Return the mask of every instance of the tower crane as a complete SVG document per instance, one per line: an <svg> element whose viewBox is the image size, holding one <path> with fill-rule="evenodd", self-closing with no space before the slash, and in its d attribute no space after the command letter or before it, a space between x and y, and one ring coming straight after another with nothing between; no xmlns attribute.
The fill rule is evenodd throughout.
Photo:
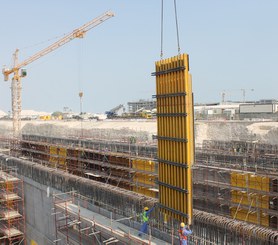
<svg viewBox="0 0 278 245"><path fill-rule="evenodd" d="M13 68L8 68L4 67L2 70L4 77L4 81L9 81L9 75L13 73L11 89L12 105L13 131L13 135L16 139L21 137L21 91L22 87L21 82L21 78L25 77L27 74L25 69L22 68L26 66L40 58L50 53L76 38L82 38L85 36L86 32L97 26L110 18L114 16L114 12L109 11L96 18L90 21L78 28L74 30L49 46L23 61L19 63L18 60L18 54L19 50L17 48L13 56Z"/></svg>
<svg viewBox="0 0 278 245"><path fill-rule="evenodd" d="M242 93L242 97L244 104L246 101L246 92L247 90L252 91L254 91L254 89L241 89Z"/></svg>
<svg viewBox="0 0 278 245"><path fill-rule="evenodd" d="M226 90L224 90L221 92L221 96L222 100L221 98L222 103L226 102L226 95L231 92L234 91L241 91L242 93L242 102L245 103L246 101L246 91L254 91L254 89L242 89L244 88L240 89Z"/></svg>

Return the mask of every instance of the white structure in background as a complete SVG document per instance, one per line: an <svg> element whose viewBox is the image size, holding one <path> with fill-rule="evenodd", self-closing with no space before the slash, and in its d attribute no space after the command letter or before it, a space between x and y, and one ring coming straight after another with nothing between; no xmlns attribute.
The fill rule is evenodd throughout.
<svg viewBox="0 0 278 245"><path fill-rule="evenodd" d="M107 115L105 114L94 114L93 116L96 118L98 118L98 120L103 120L107 119Z"/></svg>
<svg viewBox="0 0 278 245"><path fill-rule="evenodd" d="M51 113L47 112L43 112L32 110L22 110L21 115L21 119L31 119L29 120L33 119L32 120L38 119L42 116L51 116Z"/></svg>
<svg viewBox="0 0 278 245"><path fill-rule="evenodd" d="M136 111L140 110L142 108L146 110L154 110L152 109L156 108L156 100L147 100L141 99L138 101L132 102L128 102L127 104L128 108L128 112L131 113L136 113Z"/></svg>
<svg viewBox="0 0 278 245"><path fill-rule="evenodd" d="M278 112L278 104L277 100L261 100L258 102L256 102L248 104L240 104L239 111L240 114L243 114L266 113L270 114Z"/></svg>
<svg viewBox="0 0 278 245"><path fill-rule="evenodd" d="M7 112L6 114L5 112L0 110L0 118L2 118L6 116L7 116Z"/></svg>
<svg viewBox="0 0 278 245"><path fill-rule="evenodd" d="M217 103L213 104L195 105L194 108L195 117L196 119L200 118L207 119L211 117L215 117L219 116L220 117L224 115L228 119L233 119L235 115L239 113L239 109L240 103L226 102L224 103L219 104Z"/></svg>

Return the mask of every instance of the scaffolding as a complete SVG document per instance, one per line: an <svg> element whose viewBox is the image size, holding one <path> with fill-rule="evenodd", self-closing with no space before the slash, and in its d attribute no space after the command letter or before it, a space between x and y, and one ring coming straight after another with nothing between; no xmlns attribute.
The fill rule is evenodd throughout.
<svg viewBox="0 0 278 245"><path fill-rule="evenodd" d="M3 153L9 154L11 147L12 149L11 140L9 139L4 137L0 137L0 152Z"/></svg>
<svg viewBox="0 0 278 245"><path fill-rule="evenodd" d="M277 165L274 155L276 154L273 146L264 146L268 151L264 154L261 147L257 146L262 155L255 151L247 157L245 152L237 152L228 148L218 149L210 148L196 149L196 163L194 167L194 196L194 231L195 235L190 237L188 241L193 241L197 244L214 244L218 241L229 242L229 244L263 244L264 241L268 241L272 244L277 244L277 219L277 185L275 181L277 174L275 169ZM55 139L56 143L48 141L44 142L30 141L23 139L24 146L21 150L22 154L21 158L33 160L38 163L51 167L48 158L55 157L57 166L62 162L66 163L68 169L63 169L67 176L71 168L78 168L83 167L89 174L89 168L78 164L86 163L91 164L91 160L98 167L108 167L132 172L143 173L147 176L149 165L142 164L141 160L147 160L139 155L122 153L126 146L117 145L118 151L114 152L116 143L106 144L106 151L103 147L91 149L84 147L69 146L71 139L59 139ZM92 170L90 174L95 175L96 181L87 180L83 178L76 177L85 184L93 183L101 190L94 196L103 201L113 205L114 200L121 200L121 206L127 206L121 211L130 213L121 214L127 217L131 216L133 210L140 211L144 205L151 206L158 200L129 191L125 191L124 186L112 187L110 180L123 182L127 179L111 174L106 185L98 176L97 170ZM165 215L159 211L155 216L155 222L151 221L152 227L168 234L174 234L175 239L178 223L171 219L165 222ZM263 157L269 159L275 159L267 165L262 160L258 161L257 167L252 166L251 161L246 164L248 158L259 158ZM67 154L50 153L50 146L67 149ZM264 220L265 213L269 218L269 226L264 226L263 222L257 222ZM79 205L81 213L82 204L75 201L74 205L78 215ZM60 226L63 233L74 228ZM109 208L113 215L117 213L114 206ZM67 203L62 209L69 211L71 207ZM80 219L76 214L71 217L72 221ZM262 197L261 205L256 201L256 197ZM128 202L123 196L127 195L133 202ZM256 222L249 218L256 213ZM91 145L97 146L98 142L90 141ZM127 184L135 185L134 178ZM92 195L82 192L82 194L92 198ZM106 190L111 190L110 194L104 194ZM78 224L73 224L75 228L79 229ZM70 151L76 151L75 157ZM84 159L84 153L89 154ZM69 160L75 160L69 165ZM261 176L265 181L259 181ZM265 207L267 201L270 207ZM59 235L57 240L63 238ZM271 154L270 147L274 150ZM54 162L50 163L55 168ZM84 141L84 145L90 145ZM263 177L269 177L269 181ZM64 146L63 140L67 142ZM59 212L58 207L55 213ZM248 195L243 194L248 191ZM215 141L210 143L214 145Z"/></svg>
<svg viewBox="0 0 278 245"><path fill-rule="evenodd" d="M226 142L218 141L204 141L203 147L196 148L196 163L193 169L193 187L194 191L193 198L194 207L204 211L215 213L256 224L277 229L277 186L278 146L239 141ZM156 148L152 146L146 146L97 140L84 140L80 143L75 139L70 139L23 135L21 142L21 149L22 157L38 162L49 167L60 169L73 174L104 183L109 184L139 193L148 196L157 198L158 194L157 182L158 174L158 165L154 158L146 157L150 155L156 156Z"/></svg>
<svg viewBox="0 0 278 245"><path fill-rule="evenodd" d="M269 227L275 230L278 230L277 218L278 220L278 209L277 205L278 191L277 185L278 175L277 169L278 163L278 146L274 145L260 144L256 142L232 141L204 141L203 147L196 149L196 160L197 164L194 167L194 205L197 209L219 214L265 227Z"/></svg>
<svg viewBox="0 0 278 245"><path fill-rule="evenodd" d="M46 166L63 170L70 173L90 179L116 186L152 197L158 197L158 189L156 181L158 175L157 164L153 158L149 158L145 156L138 156L139 147L134 146L129 146L129 152L126 152L126 144L104 144L104 142L84 141L82 146L70 145L68 141L65 138L65 143L54 141L48 139L47 142L39 142L37 137L31 137L34 141L28 140L23 136L25 139L21 141L21 150L22 156L31 160L35 160Z"/></svg>
<svg viewBox="0 0 278 245"><path fill-rule="evenodd" d="M162 244L162 241L152 237L151 234L143 238L138 237L138 230L132 228L121 223L120 221L126 220L127 222L137 217L135 215L127 217L116 216L117 211L113 207L108 208L107 205L98 203L98 205L93 201L72 191L73 192L53 194L53 214L55 221L55 236L54 244L77 244L81 245L92 244L146 244ZM112 208L113 212L108 212ZM106 208L106 209L99 207L101 206Z"/></svg>
<svg viewBox="0 0 278 245"><path fill-rule="evenodd" d="M24 200L24 196L23 181L17 177L15 169L10 168L5 170L1 169L0 172L0 233L0 241L10 245L22 244L26 244L25 239L25 223Z"/></svg>

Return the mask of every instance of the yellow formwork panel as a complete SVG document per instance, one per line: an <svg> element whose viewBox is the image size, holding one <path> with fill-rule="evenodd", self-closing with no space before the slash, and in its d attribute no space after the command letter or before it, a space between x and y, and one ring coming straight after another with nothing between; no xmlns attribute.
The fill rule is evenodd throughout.
<svg viewBox="0 0 278 245"><path fill-rule="evenodd" d="M236 172L232 172L231 175L231 186L242 187L246 187L246 183L249 183L246 180L247 175L245 174L238 173Z"/></svg>
<svg viewBox="0 0 278 245"><path fill-rule="evenodd" d="M155 191L156 187L152 190L151 188L155 187L155 178L152 174L143 172L144 171L146 171L156 173L155 166L155 162L143 159L132 159L132 168L136 170L143 171L141 172L136 172L133 177L133 181L135 184L134 188L133 186L133 191L150 197L157 197L157 191ZM141 184L146 185L151 186L149 187L143 187L139 185Z"/></svg>
<svg viewBox="0 0 278 245"><path fill-rule="evenodd" d="M32 239L30 245L39 245L33 240Z"/></svg>
<svg viewBox="0 0 278 245"><path fill-rule="evenodd" d="M64 165L65 165L67 154L67 149L65 148L59 148L59 164Z"/></svg>
<svg viewBox="0 0 278 245"><path fill-rule="evenodd" d="M231 209L231 216L236 219L260 225L267 227L269 226L269 216L260 212L259 213L250 211L246 209L243 209L237 210L236 206Z"/></svg>
<svg viewBox="0 0 278 245"><path fill-rule="evenodd" d="M239 203L242 205L250 206L255 207L267 209L269 208L269 198L268 196L250 192L247 195L247 192L243 191L239 191L233 190L231 193L231 199L233 203Z"/></svg>
<svg viewBox="0 0 278 245"><path fill-rule="evenodd" d="M133 159L132 162L132 168L135 169L145 171L151 172L155 172L155 162L149 160L139 159Z"/></svg>
<svg viewBox="0 0 278 245"><path fill-rule="evenodd" d="M269 179L268 177L255 175L249 174L249 188L252 189L260 190L265 191L269 191Z"/></svg>
<svg viewBox="0 0 278 245"><path fill-rule="evenodd" d="M5 188L5 192L8 193L12 193L15 187L13 182L6 182L2 188L4 187ZM8 199L6 203L6 204L8 208L12 208L14 204L14 202L11 198L11 200Z"/></svg>
<svg viewBox="0 0 278 245"><path fill-rule="evenodd" d="M155 186L155 177L147 174L141 173L136 173L133 178L133 182L136 184L137 183L145 184L151 186Z"/></svg>
<svg viewBox="0 0 278 245"><path fill-rule="evenodd" d="M154 163L152 161L148 161L146 160L144 164L145 166L145 171L147 171L152 172L154 169Z"/></svg>
<svg viewBox="0 0 278 245"><path fill-rule="evenodd" d="M149 189L148 188L140 187L133 187L133 191L147 196L156 198L157 196L157 192Z"/></svg>
<svg viewBox="0 0 278 245"><path fill-rule="evenodd" d="M49 147L50 153L51 154L57 154L58 148L55 146L51 146Z"/></svg>
<svg viewBox="0 0 278 245"><path fill-rule="evenodd" d="M269 190L270 181L268 177L258 175L247 173L242 173L232 172L231 175L231 185L236 187L240 187L252 189L265 191L268 192Z"/></svg>
<svg viewBox="0 0 278 245"><path fill-rule="evenodd" d="M268 177L248 173L244 173L232 172L231 175L231 186L238 187L242 188L242 190L231 190L231 201L236 204L238 204L239 209L241 209L236 212L234 207L231 210L231 216L235 218L238 219L265 226L269 226L269 216L265 214L262 214L262 209L269 209L269 203L270 197L265 193L258 193L257 191L269 192L270 188L270 181ZM251 213L249 209L253 211ZM237 216L235 217L235 212Z"/></svg>
<svg viewBox="0 0 278 245"><path fill-rule="evenodd" d="M191 168L194 158L193 105L191 77L189 73L189 63L187 54L183 54L156 62L156 71L154 74L156 78L157 117L158 160L159 164L158 172L159 196L159 200L162 212L164 212L167 217L171 217L190 224L192 220L192 187Z"/></svg>
<svg viewBox="0 0 278 245"><path fill-rule="evenodd" d="M58 152L58 148L54 146L50 146L49 149L50 158L49 161L51 163L56 163L54 164L58 163L58 156L57 158Z"/></svg>
<svg viewBox="0 0 278 245"><path fill-rule="evenodd" d="M153 176L149 176L147 175L145 179L145 184L153 186L155 186L155 177Z"/></svg>

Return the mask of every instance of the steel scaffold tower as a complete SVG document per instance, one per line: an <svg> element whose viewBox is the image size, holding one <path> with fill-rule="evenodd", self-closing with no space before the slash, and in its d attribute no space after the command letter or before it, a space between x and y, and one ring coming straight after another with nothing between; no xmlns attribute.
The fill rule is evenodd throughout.
<svg viewBox="0 0 278 245"><path fill-rule="evenodd" d="M25 235L25 221L24 200L24 196L23 181L15 176L16 176L13 169L8 169L6 170L1 170L0 173L0 242L4 241L5 244L13 245L20 244L26 244Z"/></svg>

